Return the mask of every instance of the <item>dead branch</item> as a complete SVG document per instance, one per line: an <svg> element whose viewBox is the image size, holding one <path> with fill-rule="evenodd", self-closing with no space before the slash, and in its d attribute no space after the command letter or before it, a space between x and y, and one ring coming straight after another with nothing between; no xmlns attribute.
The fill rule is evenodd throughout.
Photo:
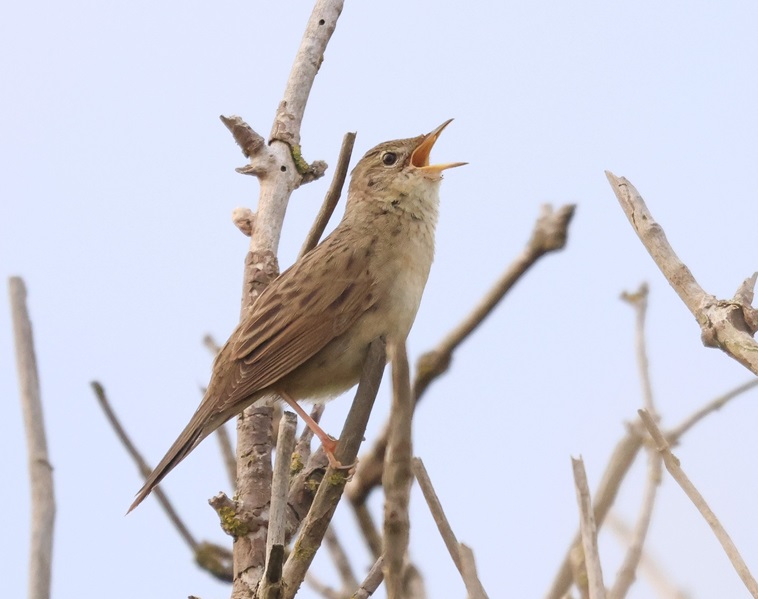
<svg viewBox="0 0 758 599"><path fill-rule="evenodd" d="M335 530L333 526L329 526L325 534L324 539L325 544L340 577L344 594L358 587L358 582L355 576L348 557L347 552L338 538Z"/></svg>
<svg viewBox="0 0 758 599"><path fill-rule="evenodd" d="M642 557L643 549L650 523L657 493L661 480L662 465L660 456L655 451L648 451L648 474L646 480L646 486L638 520L628 546L627 552L617 575L616 580L608 595L610 599L624 599L636 578L636 573Z"/></svg>
<svg viewBox="0 0 758 599"><path fill-rule="evenodd" d="M271 496L272 468L271 460L273 407L254 405L243 411L237 422L237 439L238 491L235 497L234 520L238 525L235 532L233 545L235 578L231 595L232 599L249 599L257 587L265 571L267 533L269 511L267 510ZM239 482L242 478L245 482L244 486Z"/></svg>
<svg viewBox="0 0 758 599"><path fill-rule="evenodd" d="M241 314L242 319L263 289L279 272L277 257L278 247L284 217L291 193L301 184L319 177L327 166L323 163L304 168L300 143L300 129L310 90L343 6L343 0L317 0L308 22L273 123L269 143L261 145L252 131L241 119L235 122L236 127L248 128L250 132L235 134L235 139L241 140L250 165L241 171L258 177L260 185L258 205L244 269ZM261 517L250 530L248 539L243 543L239 537L235 543L235 572L240 573L239 583L236 579L232 598L248 597L257 584L254 575L260 580L265 552L249 552L253 545L260 545L251 535L265 535L266 519ZM256 495L259 488L254 467L249 467L238 458L237 491L240 502L244 505L260 505L263 498ZM240 418L238 426L238 457L248 452L251 440L243 437L248 433L244 421L254 408L248 408Z"/></svg>
<svg viewBox="0 0 758 599"><path fill-rule="evenodd" d="M31 533L29 551L28 599L48 599L50 595L54 522L56 509L52 468L48 452L32 326L26 301L27 291L23 279L14 276L9 278L9 292L21 405L24 421L27 446L30 483L31 517Z"/></svg>
<svg viewBox="0 0 758 599"><path fill-rule="evenodd" d="M412 443L411 439L413 410L411 393L409 368L405 344L401 343L392 347L392 371L393 397L389 425L390 433L385 463L383 480L385 495L384 522L384 576L388 599L401 599L403 586L403 569L408 547L410 531L410 520L408 510L410 499Z"/></svg>
<svg viewBox="0 0 758 599"><path fill-rule="evenodd" d="M662 458L666 468L698 510L712 529L736 571L748 590L754 598L758 597L758 585L730 537L703 497L695 487L681 468L680 461L673 454L668 443L653 419L646 410L637 410L644 425L652 437L658 451Z"/></svg>
<svg viewBox="0 0 758 599"><path fill-rule="evenodd" d="M283 599L292 599L300 586L320 544L333 515L348 478L348 472L329 467L317 492L292 552L285 564L283 578ZM378 339L370 344L357 392L343 428L335 454L338 461L343 464L351 464L355 462L386 363L386 353L384 340Z"/></svg>
<svg viewBox="0 0 758 599"><path fill-rule="evenodd" d="M572 464L578 505L580 517L580 526L589 594L590 599L605 599L605 589L597 544L597 532L586 475L582 458L576 459L572 458Z"/></svg>
<svg viewBox="0 0 758 599"><path fill-rule="evenodd" d="M758 375L758 343L752 338L758 328L758 311L752 307L753 293L758 273L753 274L740 285L734 297L729 300L719 300L702 289L687 266L681 261L668 241L662 227L654 219L640 194L630 182L623 177L619 178L606 170L606 175L627 218L645 247L661 271L700 325L702 341L706 347L717 347Z"/></svg>
<svg viewBox="0 0 758 599"><path fill-rule="evenodd" d="M656 560L643 549L639 564L640 570L655 590L657 596L661 599L691 599L685 591L675 586L668 578L661 569ZM633 544L634 532L617 515L611 512L606 519L606 526L620 538L624 544L629 545Z"/></svg>
<svg viewBox="0 0 758 599"><path fill-rule="evenodd" d="M288 488L290 477L290 462L295 443L295 436L297 424L296 414L285 411L280 421L276 449L276 458L273 472L268 535L266 549L266 556L265 575L262 580L259 592L259 596L265 599L277 599L281 594L281 578L285 554L285 536Z"/></svg>
<svg viewBox="0 0 758 599"><path fill-rule="evenodd" d="M710 401L704 406L688 417L676 427L669 430L666 434L667 441L672 445L677 443L681 436L712 412L719 410L731 400L750 390L758 385L758 379L751 379L751 380Z"/></svg>
<svg viewBox="0 0 758 599"><path fill-rule="evenodd" d="M635 346L637 357L638 371L642 388L643 400L643 404L651 413L655 413L653 405L653 396L651 380L645 340L645 325L648 301L649 288L647 283L642 283L637 291L633 293L623 292L620 298L630 304L635 310L636 321L635 325Z"/></svg>
<svg viewBox="0 0 758 599"><path fill-rule="evenodd" d="M351 599L368 599L377 590L383 579L383 572L384 568L383 563L383 557L380 556L371 568L364 581L354 594L351 597Z"/></svg>
<svg viewBox="0 0 758 599"><path fill-rule="evenodd" d="M352 131L345 134L330 187L326 195L319 212L300 250L299 257L303 256L317 245L335 209L340 197L347 175L350 160L356 136Z"/></svg>
<svg viewBox="0 0 758 599"><path fill-rule="evenodd" d="M466 547L470 555L464 557L461 552L465 545L459 543L448 521L424 464L420 458L414 457L412 461L413 474L418 482L428 506L442 538L455 565L462 577L468 593L469 599L486 599L487 595L476 573L476 569L473 560L473 552Z"/></svg>
<svg viewBox="0 0 758 599"><path fill-rule="evenodd" d="M620 440L610 458L600 483L595 493L594 510L594 517L597 527L602 526L603 521L615 500L621 485L642 446L643 438L637 427L630 425L625 436ZM572 553L577 546L581 544L581 534L577 533L571 543L551 587L546 595L546 599L560 599L565 596L574 578L572 567Z"/></svg>

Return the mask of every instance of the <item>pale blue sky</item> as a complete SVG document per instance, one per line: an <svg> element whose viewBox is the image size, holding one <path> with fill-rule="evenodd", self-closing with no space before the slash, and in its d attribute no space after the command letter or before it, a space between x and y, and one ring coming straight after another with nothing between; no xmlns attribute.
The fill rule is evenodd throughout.
<svg viewBox="0 0 758 599"><path fill-rule="evenodd" d="M633 313L617 296L645 280L651 284L649 335L653 383L664 424L673 425L707 400L751 377L744 368L699 342L699 328L650 260L622 213L602 171L606 169L632 180L703 287L726 298L757 268L755 184L758 90L754 2L606 2L458 3L388 1L346 4L310 98L302 132L304 156L334 165L344 131L357 130L356 158L379 141L421 134L454 116L433 153L439 160L471 163L444 176L437 257L408 350L414 358L434 344L464 315L523 246L542 202L579 204L566 251L541 261L456 356L452 371L432 386L415 419L415 441L459 539L473 547L490 598L543 596L578 522L569 456L583 454L593 489L618 438L641 403L633 351ZM141 480L105 422L87 383L100 379L127 428L149 460L157 461L194 410L209 373L210 357L200 342L207 331L222 341L237 322L246 239L230 223L232 208L256 203L258 183L233 171L245 162L217 115L239 114L266 136L311 7L309 2L34 2L6 4L0 18L0 266L2 276L22 275L28 285L58 502L53 589L55 597L226 597L229 590L199 570L153 500L123 517ZM739 400L692 431L676 451L754 570L758 570L758 485L754 471L756 394ZM648 545L672 579L698 598L748 596L705 523L671 480L665 477ZM25 450L7 306L0 311L1 471L7 488L0 511L0 529L9 548L0 566L5 596L22 597L26 586L28 495ZM224 542L206 499L227 486L213 440L202 445L163 485L197 536ZM413 492L412 554L426 576L430 598L463 597L465 592L416 488ZM330 181L328 177L295 192L290 205L279 255L283 267L292 262ZM623 491L618 511L631 522L636 514L643 469L639 467ZM602 537L606 581L613 581L621 555L613 537ZM326 429L338 432L350 401L342 397L327 409ZM369 428L369 440L384 423L389 402L385 383ZM342 509L337 532L353 539L353 517ZM631 597L650 597L652 592L642 579ZM369 565L367 554L358 543L356 567Z"/></svg>

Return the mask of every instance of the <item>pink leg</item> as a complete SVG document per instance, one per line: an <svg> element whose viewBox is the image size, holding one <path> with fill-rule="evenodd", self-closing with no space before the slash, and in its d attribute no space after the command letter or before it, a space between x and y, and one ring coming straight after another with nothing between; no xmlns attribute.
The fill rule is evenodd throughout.
<svg viewBox="0 0 758 599"><path fill-rule="evenodd" d="M320 441L328 458L330 466L339 469L345 469L346 467L339 462L334 455L334 451L336 450L338 441L326 433L312 417L293 399L285 392L281 390L276 390L280 396L303 420Z"/></svg>

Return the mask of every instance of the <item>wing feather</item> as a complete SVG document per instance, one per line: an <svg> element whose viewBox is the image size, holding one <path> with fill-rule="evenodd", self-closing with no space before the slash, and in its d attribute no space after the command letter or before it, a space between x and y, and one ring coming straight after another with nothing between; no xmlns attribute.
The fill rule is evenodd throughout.
<svg viewBox="0 0 758 599"><path fill-rule="evenodd" d="M284 272L267 287L255 303L249 316L241 323L222 350L214 366L214 380L221 388L215 389L213 395L222 405L216 404L215 409L222 412L258 391L271 386L311 358L330 342L344 333L375 303L374 277L358 257L366 249L365 242L354 248L335 244L333 234L303 259Z"/></svg>

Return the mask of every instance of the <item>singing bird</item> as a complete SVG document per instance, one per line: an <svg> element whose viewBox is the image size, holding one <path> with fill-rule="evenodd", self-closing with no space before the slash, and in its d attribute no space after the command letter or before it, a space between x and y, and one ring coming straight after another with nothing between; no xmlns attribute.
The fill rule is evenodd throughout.
<svg viewBox="0 0 758 599"><path fill-rule="evenodd" d="M296 402L300 400L327 401L357 384L370 341L382 336L389 345L405 341L414 321L433 260L435 231L438 216L439 190L443 170L467 163L429 164L430 151L450 119L426 135L382 143L367 152L353 169L344 216L331 234L279 276L261 293L216 357L207 391L192 418L137 494L129 512L142 502L157 484L209 434L259 399L278 396L296 410L320 439L332 464L336 463L333 453L337 442L323 431Z"/></svg>

